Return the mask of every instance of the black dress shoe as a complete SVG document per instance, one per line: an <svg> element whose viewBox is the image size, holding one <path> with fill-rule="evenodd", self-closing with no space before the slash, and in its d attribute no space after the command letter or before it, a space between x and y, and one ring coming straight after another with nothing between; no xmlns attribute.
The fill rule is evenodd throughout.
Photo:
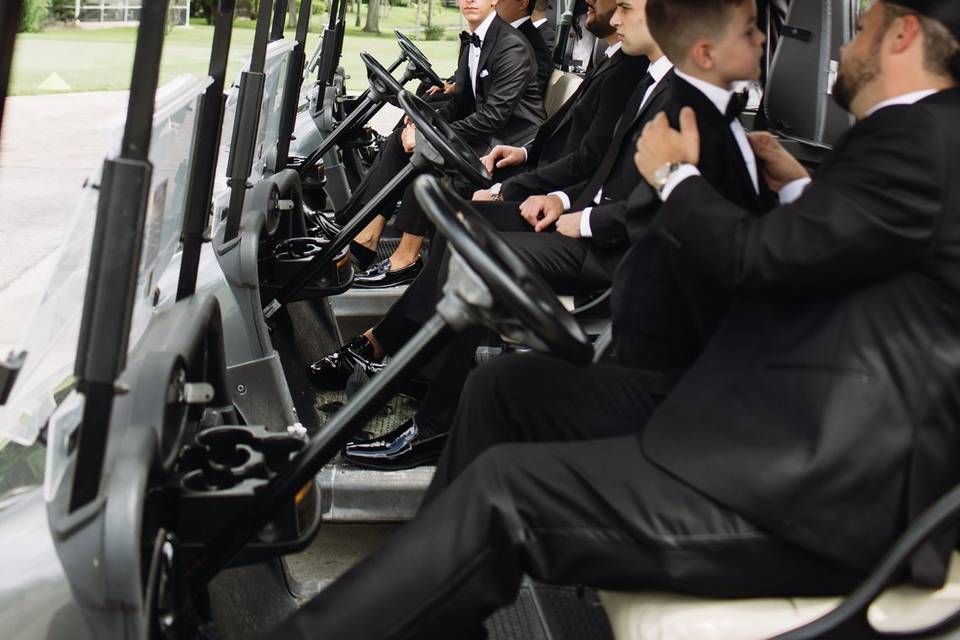
<svg viewBox="0 0 960 640"><path fill-rule="evenodd" d="M435 463L439 458L447 439L448 432L438 434L422 435L413 419L410 419L386 435L367 441L357 440L347 443L342 454L345 460L356 466L385 471L404 470Z"/></svg>
<svg viewBox="0 0 960 640"><path fill-rule="evenodd" d="M367 339L362 335L357 336L337 350L324 356L312 364L308 366L308 373L311 380L319 387L326 390L342 390L348 379L357 367L362 367L369 377L383 369L383 365L373 360L373 347Z"/></svg>
<svg viewBox="0 0 960 640"><path fill-rule="evenodd" d="M423 267L422 259L418 258L414 263L401 269L390 271L391 264L388 258L376 264L366 271L355 276L353 286L357 288L371 289L392 287L412 282L419 274Z"/></svg>

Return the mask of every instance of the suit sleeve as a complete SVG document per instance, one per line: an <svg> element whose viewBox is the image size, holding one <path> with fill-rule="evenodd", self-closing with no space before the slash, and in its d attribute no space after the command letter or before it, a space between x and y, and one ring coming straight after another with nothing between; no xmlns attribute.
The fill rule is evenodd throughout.
<svg viewBox="0 0 960 640"><path fill-rule="evenodd" d="M566 155L548 164L505 181L503 185L504 199L522 200L531 195L542 195L559 189L570 194L576 185L585 185L603 159L615 131L615 124L620 116L629 95L630 85L623 82L621 74L611 73L603 85L597 107L597 113L579 146Z"/></svg>
<svg viewBox="0 0 960 640"><path fill-rule="evenodd" d="M944 208L942 200L947 179L948 155L943 136L937 136L933 118L924 109L911 109L907 126L903 107L888 107L862 123L798 200L757 218L721 197L705 178L693 177L681 182L659 212L653 225L707 272L728 287L744 294L776 297L841 292L892 276L924 258L931 248Z"/></svg>
<svg viewBox="0 0 960 640"><path fill-rule="evenodd" d="M500 42L507 42L503 50L490 55L488 64L493 80L488 97L482 108L462 118L451 123L452 128L469 142L490 138L506 125L535 75L537 69L530 62L528 50L520 40L506 39L501 37Z"/></svg>

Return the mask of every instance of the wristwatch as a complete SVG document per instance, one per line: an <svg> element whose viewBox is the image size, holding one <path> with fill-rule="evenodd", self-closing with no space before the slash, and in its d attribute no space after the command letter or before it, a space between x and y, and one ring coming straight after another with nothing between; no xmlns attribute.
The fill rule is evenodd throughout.
<svg viewBox="0 0 960 640"><path fill-rule="evenodd" d="M663 189L674 173L681 167L681 163L673 162L667 162L656 169L654 173L654 187L659 195L661 194Z"/></svg>

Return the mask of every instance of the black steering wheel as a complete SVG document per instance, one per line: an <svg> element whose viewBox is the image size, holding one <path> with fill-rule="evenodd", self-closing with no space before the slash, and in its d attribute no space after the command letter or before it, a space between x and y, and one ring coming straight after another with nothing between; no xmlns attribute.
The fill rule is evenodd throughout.
<svg viewBox="0 0 960 640"><path fill-rule="evenodd" d="M507 244L488 221L470 205L444 186L434 176L422 175L414 181L414 192L428 217L467 264L488 286L495 300L525 326L537 340L532 340L531 345L555 354L575 364L584 365L592 360L592 346L579 324L561 304L549 287Z"/></svg>
<svg viewBox="0 0 960 640"><path fill-rule="evenodd" d="M395 29L395 34L398 40L398 44L403 54L414 68L415 76L420 80L431 85L443 87L444 82L433 69L428 59L422 52L408 37L401 33L399 29Z"/></svg>
<svg viewBox="0 0 960 640"><path fill-rule="evenodd" d="M441 157L435 161L446 168L454 170L461 176L479 188L487 188L491 182L491 176L469 144L435 111L422 99L404 90L397 95L400 105L416 126L417 132ZM428 160L434 162L429 153L424 153Z"/></svg>
<svg viewBox="0 0 960 640"><path fill-rule="evenodd" d="M370 86L371 92L376 97L382 100L389 97L393 97L400 93L403 89L399 82L370 54L366 51L361 51L360 56L367 69L367 75Z"/></svg>

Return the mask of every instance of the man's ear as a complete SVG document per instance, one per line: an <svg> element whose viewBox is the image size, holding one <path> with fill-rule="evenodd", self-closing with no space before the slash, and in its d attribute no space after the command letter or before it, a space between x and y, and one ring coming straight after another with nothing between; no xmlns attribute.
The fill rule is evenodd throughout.
<svg viewBox="0 0 960 640"><path fill-rule="evenodd" d="M912 46L915 41L920 40L922 46L922 26L918 17L915 15L908 14L897 19L890 25L887 37L891 39L892 43L892 52L896 54L901 54Z"/></svg>
<svg viewBox="0 0 960 640"><path fill-rule="evenodd" d="M694 65L703 70L709 70L713 68L715 63L713 55L713 47L711 41L704 39L699 39L692 44L689 55L689 59Z"/></svg>

